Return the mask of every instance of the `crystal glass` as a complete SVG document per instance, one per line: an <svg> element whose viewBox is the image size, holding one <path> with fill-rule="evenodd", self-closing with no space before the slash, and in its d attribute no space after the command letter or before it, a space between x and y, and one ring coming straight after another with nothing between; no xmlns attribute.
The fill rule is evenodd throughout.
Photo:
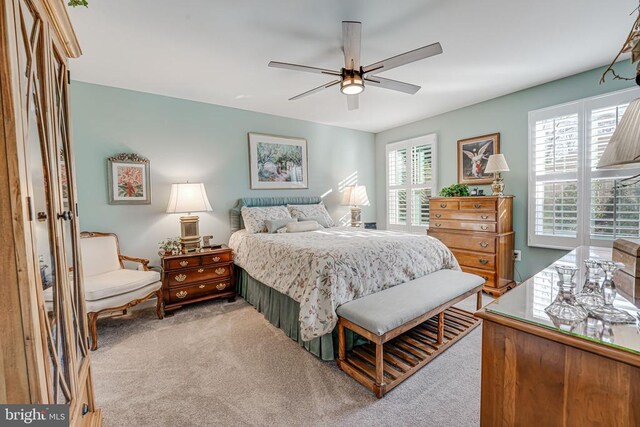
<svg viewBox="0 0 640 427"><path fill-rule="evenodd" d="M625 265L611 261L601 261L600 265L605 274L605 278L602 284L601 289L604 305L595 307L589 307L590 314L606 323L618 324L623 323L636 323L634 318L630 313L612 306L617 294L616 286L613 278L614 272Z"/></svg>
<svg viewBox="0 0 640 427"><path fill-rule="evenodd" d="M586 277L584 285L580 293L576 294L576 299L583 307L587 309L604 305L604 300L600 286L600 272L601 268L598 260L588 259L584 261L586 269Z"/></svg>
<svg viewBox="0 0 640 427"><path fill-rule="evenodd" d="M575 275L579 268L572 265L556 265L555 267L559 277L558 286L559 288L558 293L553 303L544 309L554 323L566 325L580 322L587 318L588 313L583 307L579 305L574 294L575 288Z"/></svg>

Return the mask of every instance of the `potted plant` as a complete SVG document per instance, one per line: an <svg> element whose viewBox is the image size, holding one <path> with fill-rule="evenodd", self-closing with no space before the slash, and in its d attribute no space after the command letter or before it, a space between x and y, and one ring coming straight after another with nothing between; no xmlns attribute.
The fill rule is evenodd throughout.
<svg viewBox="0 0 640 427"><path fill-rule="evenodd" d="M182 249L180 239L179 237L174 237L172 238L168 238L159 242L159 250L160 248L159 254L160 256L171 255L175 255L180 253Z"/></svg>
<svg viewBox="0 0 640 427"><path fill-rule="evenodd" d="M443 197L460 197L469 196L469 189L468 185L464 184L453 184L448 187L441 188L439 195Z"/></svg>

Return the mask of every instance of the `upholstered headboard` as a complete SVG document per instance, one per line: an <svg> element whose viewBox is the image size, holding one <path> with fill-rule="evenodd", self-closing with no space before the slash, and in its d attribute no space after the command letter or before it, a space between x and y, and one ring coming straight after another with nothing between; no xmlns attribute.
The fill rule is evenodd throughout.
<svg viewBox="0 0 640 427"><path fill-rule="evenodd" d="M231 231L234 232L244 228L241 213L242 206L254 207L285 206L289 204L317 204L322 201L320 197L316 196L300 196L298 197L266 197L244 198L239 199L235 207L230 210L230 215Z"/></svg>

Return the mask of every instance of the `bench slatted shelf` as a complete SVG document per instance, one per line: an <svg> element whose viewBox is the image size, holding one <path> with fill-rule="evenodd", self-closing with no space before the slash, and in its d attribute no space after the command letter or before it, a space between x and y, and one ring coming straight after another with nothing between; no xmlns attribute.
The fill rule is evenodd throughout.
<svg viewBox="0 0 640 427"><path fill-rule="evenodd" d="M379 398L405 380L479 325L480 321L473 314L454 305L472 295L477 293L477 308L481 308L483 279L475 275L449 270L442 270L437 272L353 301L338 307L338 321L339 353L337 361L339 368L376 394ZM370 343L356 347L347 353L345 342L345 327L368 339Z"/></svg>

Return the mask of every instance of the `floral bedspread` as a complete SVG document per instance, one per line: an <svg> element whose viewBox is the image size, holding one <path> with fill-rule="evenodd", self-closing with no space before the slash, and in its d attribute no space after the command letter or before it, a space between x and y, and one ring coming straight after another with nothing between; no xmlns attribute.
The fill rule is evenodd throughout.
<svg viewBox="0 0 640 427"><path fill-rule="evenodd" d="M246 271L255 279L289 296L300 304L300 326L302 338L307 341L331 332L337 324L336 308L347 302L420 277L441 269L460 269L456 259L446 246L436 239L425 235L416 235L390 231L356 230L350 227L335 227L311 232L275 234L249 234L244 230L237 231L231 236L229 245L235 252L235 263Z"/></svg>

